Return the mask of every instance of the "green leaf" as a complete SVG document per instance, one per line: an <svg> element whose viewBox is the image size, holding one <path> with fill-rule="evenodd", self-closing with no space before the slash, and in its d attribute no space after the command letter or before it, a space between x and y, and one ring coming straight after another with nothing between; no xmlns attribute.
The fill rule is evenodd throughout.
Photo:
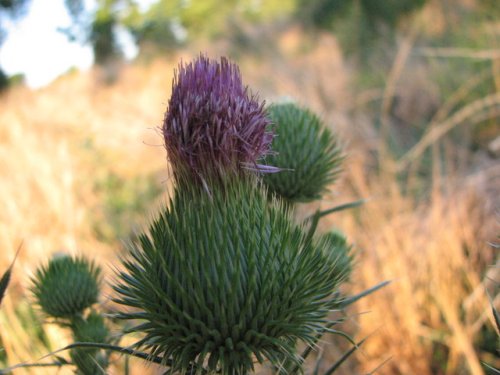
<svg viewBox="0 0 500 375"><path fill-rule="evenodd" d="M486 368L492 371L496 374L500 374L500 370L484 362L481 362Z"/></svg>
<svg viewBox="0 0 500 375"><path fill-rule="evenodd" d="M318 210L312 215L305 219L304 224L309 223L309 229L307 233L307 241L311 241L316 231L318 225L321 218L335 212L338 212L343 210L357 207L363 204L368 200L362 199L357 201L356 201L337 206L323 211Z"/></svg>
<svg viewBox="0 0 500 375"><path fill-rule="evenodd" d="M369 335L360 341L356 344L348 351L342 355L342 357L337 360L335 364L328 369L324 374L325 375L330 375L336 371L340 366L346 360L357 350L358 350L371 335Z"/></svg>
<svg viewBox="0 0 500 375"><path fill-rule="evenodd" d="M12 270L15 262L20 251L22 247L22 241L16 252L16 254L10 266L4 274L0 280L0 306L2 301L9 283L10 282Z"/></svg>
<svg viewBox="0 0 500 375"><path fill-rule="evenodd" d="M68 365L74 365L61 357L56 357L63 360L58 360L54 362L48 363L22 363L8 368L0 369L0 375L10 375L13 370L20 368L44 367L60 367Z"/></svg>
<svg viewBox="0 0 500 375"><path fill-rule="evenodd" d="M387 363L391 360L392 360L392 356L391 356L386 359L379 365L373 370L370 372L366 374L368 375L372 375L378 371L380 369Z"/></svg>
<svg viewBox="0 0 500 375"><path fill-rule="evenodd" d="M137 357L150 362L170 366L172 361L166 360L160 357L155 357L150 354L112 344L87 342L76 342L62 348L47 354L38 360L42 360L51 356L58 358L58 361L50 363L23 363L7 368L0 370L0 375L6 375L18 368L37 367L63 366L71 363L63 359L61 362L61 357L55 355L61 352L81 348L86 348L101 349ZM200 371L200 369L192 369L192 371ZM202 370L201 373L205 373Z"/></svg>
<svg viewBox="0 0 500 375"><path fill-rule="evenodd" d="M312 220L316 220L315 219L317 215L318 219L319 219L330 214L344 210L354 208L362 205L367 202L367 199L362 199L355 201L340 205L323 211L319 211L319 210L314 214L306 219L306 221Z"/></svg>
<svg viewBox="0 0 500 375"><path fill-rule="evenodd" d="M389 280L380 283L371 288L368 289L356 295L349 297L345 299L339 303L338 307L343 308L369 295L391 283L391 281Z"/></svg>
<svg viewBox="0 0 500 375"><path fill-rule="evenodd" d="M496 325L498 332L500 332L500 315L499 313L493 305L492 306L492 310L494 317Z"/></svg>

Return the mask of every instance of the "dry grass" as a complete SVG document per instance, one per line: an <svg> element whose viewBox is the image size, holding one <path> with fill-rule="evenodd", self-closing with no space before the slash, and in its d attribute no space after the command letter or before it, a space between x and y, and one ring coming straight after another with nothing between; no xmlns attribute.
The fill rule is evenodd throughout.
<svg viewBox="0 0 500 375"><path fill-rule="evenodd" d="M374 167L380 139L371 123L362 116L354 117L351 112L357 99L348 88L351 73L333 37L322 35L306 54L298 54L304 47L299 31L286 31L266 64L249 58L240 61L244 80L269 100L289 95L314 108L342 134L348 156L345 175L330 199L337 203L369 196L371 202L355 213L338 214L322 225L326 230L334 226L344 230L360 251L351 291L358 291L384 280L394 280L390 286L359 304L353 313L367 311L371 313L354 318L353 331L359 339L380 328L367 342L346 374L372 370L389 356L393 358L377 373L386 374L482 374L479 361L485 359L476 346L484 325L491 327L488 301L484 291L488 266L496 262L486 242L494 240L495 221L492 198L498 197L491 191L500 176L499 167L483 168L474 176L460 170L445 179L435 178L425 200L404 193L393 171L375 172ZM104 264L115 261L120 242L104 243L96 238L92 223L101 219L102 197L95 187L98 176L111 172L127 180L155 175L167 190L168 178L161 138L154 129L162 122L175 62L156 62L146 66L125 67L119 82L109 87L96 84L93 75L79 74L62 78L47 88L34 92L17 87L0 98L0 219L0 270L7 268L20 242L25 242L14 272L14 280L0 312L1 334L11 363L38 359L46 351L25 326L19 310L30 272L54 251L82 252ZM56 349L68 341L64 333L49 325L46 330L50 349ZM442 368L435 368L436 355L443 352ZM330 353L341 353L339 348L327 344ZM55 371L36 369L35 374L50 374ZM143 373L143 366L136 365L134 372ZM327 353L324 360L334 360Z"/></svg>
<svg viewBox="0 0 500 375"><path fill-rule="evenodd" d="M372 198L356 217L344 215L335 224L342 227L356 243L359 253L359 264L352 283L357 291L367 288L383 280L393 280L392 284L380 292L358 304L355 310L371 312L359 318L359 337L363 337L379 329L366 343L359 357L363 371L371 370L388 357L393 358L380 373L391 374L482 374L480 360L492 361L487 355L483 356L475 347L482 335L480 329L486 325L493 331L488 298L485 289L490 282L486 277L488 266L496 262L487 241L494 239L495 218L491 216L491 203L484 199L488 195L483 189L500 177L500 169L491 170L480 177L480 181L443 181L444 185L434 191L428 201L420 203L413 198L402 194L393 180L367 175L362 163L351 162L346 182L359 195ZM487 276L498 280L498 269L492 268Z"/></svg>
<svg viewBox="0 0 500 375"><path fill-rule="evenodd" d="M102 218L102 197L96 189L96 182L103 175L112 173L126 179L144 177L157 172L159 180L166 182L165 155L155 128L161 123L170 86L172 69L169 65L153 66L146 68L128 68L124 80L114 87L102 87L89 75L75 75L62 78L47 88L35 92L19 87L8 92L0 99L0 194L3 198L0 213L0 270L6 269L15 252L16 247L23 241L23 247L13 273L13 279L0 314L1 333L11 364L36 359L48 351L33 344L15 307L22 299L34 268L56 251L80 252L97 260L109 272L108 262L116 260L116 253L121 247L118 237L115 243L107 244L97 240L92 226L95 221ZM67 341L62 332L47 325L50 349L57 349ZM33 373L44 373L40 368ZM54 373L50 369L45 373Z"/></svg>

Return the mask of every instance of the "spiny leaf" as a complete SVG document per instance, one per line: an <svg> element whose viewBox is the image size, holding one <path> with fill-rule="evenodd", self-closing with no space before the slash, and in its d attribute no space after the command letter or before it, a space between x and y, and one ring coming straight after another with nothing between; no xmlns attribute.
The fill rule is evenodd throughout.
<svg viewBox="0 0 500 375"><path fill-rule="evenodd" d="M16 252L14 259L9 267L0 280L0 306L2 301L9 283L11 278L11 275L14 264L21 249L23 244L22 241Z"/></svg>
<svg viewBox="0 0 500 375"><path fill-rule="evenodd" d="M496 374L500 374L500 370L484 362L481 362L485 367L492 371Z"/></svg>
<svg viewBox="0 0 500 375"><path fill-rule="evenodd" d="M379 365L374 369L368 373L366 374L368 375L372 375L376 373L379 370L387 363L391 360L392 360L392 356L391 356L386 359Z"/></svg>
<svg viewBox="0 0 500 375"><path fill-rule="evenodd" d="M362 205L367 202L367 199L361 199L356 201L340 205L326 210L320 211L319 210L314 214L306 219L306 221L315 220L316 215L319 219L330 214L344 210L354 208Z"/></svg>
<svg viewBox="0 0 500 375"><path fill-rule="evenodd" d="M319 371L323 360L323 352L322 350L319 354L319 355L317 360L312 374L315 375L319 375Z"/></svg>
<svg viewBox="0 0 500 375"><path fill-rule="evenodd" d="M338 304L338 307L343 308L371 294L387 285L392 281L388 280L378 284L373 287L366 290L356 295L347 298L342 301Z"/></svg>
<svg viewBox="0 0 500 375"><path fill-rule="evenodd" d="M18 368L37 367L64 366L63 365L71 364L65 360L60 361L60 357L55 355L61 352L80 348L95 349L102 349L108 351L116 352L143 359L156 364L165 364L170 367L171 361L159 357L155 357L148 353L141 352L136 350L111 344L87 342L76 342L62 348L47 354L40 358L39 361L51 356L58 358L58 361L51 363L23 363L7 368L0 370L0 375L6 375ZM194 370L200 371L200 369L195 367L189 370L196 371ZM202 370L201 373L205 373Z"/></svg>
<svg viewBox="0 0 500 375"><path fill-rule="evenodd" d="M308 344L307 348L303 351L299 358L301 358L301 363L304 363L316 344L327 331L326 330L337 324L342 322L342 320L338 320L336 321L331 321L326 324L323 328L316 336L312 342ZM295 373L300 370L300 366L296 366L290 371L290 375L291 374Z"/></svg>
<svg viewBox="0 0 500 375"><path fill-rule="evenodd" d="M60 367L68 365L72 365L73 364L61 357L57 357L58 359L57 361L49 363L22 363L8 368L0 369L0 375L9 375L14 370L20 368L44 367Z"/></svg>
<svg viewBox="0 0 500 375"><path fill-rule="evenodd" d="M346 360L357 350L358 350L371 335L372 334L370 334L356 344L339 358L334 365L329 368L324 374L325 375L330 375L336 371L342 364Z"/></svg>
<svg viewBox="0 0 500 375"><path fill-rule="evenodd" d="M492 306L493 313L495 320L496 326L499 333L500 331L500 315L494 306Z"/></svg>

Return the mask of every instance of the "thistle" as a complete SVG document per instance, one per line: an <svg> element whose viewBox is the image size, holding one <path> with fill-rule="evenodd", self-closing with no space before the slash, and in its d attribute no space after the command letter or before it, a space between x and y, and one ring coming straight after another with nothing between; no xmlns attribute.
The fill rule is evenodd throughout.
<svg viewBox="0 0 500 375"><path fill-rule="evenodd" d="M310 111L299 107L294 104L285 104L271 105L268 109L268 113L275 127L276 137L272 144L274 153L266 158L266 163L282 169L280 173L264 175L263 179L270 191L290 202L306 202L319 199L326 190L329 184L333 183L340 171L340 166L343 159L340 148L337 141L331 132L323 126L320 119Z"/></svg>
<svg viewBox="0 0 500 375"><path fill-rule="evenodd" d="M105 324L104 319L99 313L92 310L86 318L77 318L72 321L70 326L73 333L73 338L74 342L82 342L105 343L109 341L109 331ZM77 374L84 375L89 375L106 374L106 369L109 363L108 359L108 355L97 348L76 348L71 350L70 355L73 362L77 368Z"/></svg>
<svg viewBox="0 0 500 375"><path fill-rule="evenodd" d="M126 272L120 274L121 283L114 287L120 296L115 302L133 307L134 311L120 313L117 318L143 321L130 331L144 332L145 336L137 344L137 348L145 348L153 355L172 360L172 371L186 372L195 365L197 369L226 374L244 374L253 369L254 357L259 363L267 359L277 368L286 360L299 365L300 359L295 353L295 343L300 340L311 345L327 321L327 314L337 300L336 289L350 269L343 267L345 248L332 250L341 245L336 237L325 236L309 242L302 228L293 224L287 211L277 201L269 203L266 191L251 183L234 180L224 184L223 189L213 189L211 196L202 193L196 188L177 192L169 205L152 224L148 233L142 235L132 247L130 260L125 261Z"/></svg>
<svg viewBox="0 0 500 375"><path fill-rule="evenodd" d="M93 263L81 257L59 256L61 257L55 257L46 265L39 268L32 280L32 291L38 304L45 313L49 316L57 318L72 318L83 313L88 308L97 302L99 294L100 278L101 269Z"/></svg>
<svg viewBox="0 0 500 375"><path fill-rule="evenodd" d="M273 136L270 130L270 121L257 97L249 92L248 88L243 85L238 67L224 58L216 62L202 55L189 64L180 64L179 69L173 81L172 92L165 115L162 130L168 157L178 184L185 176L190 181L204 181L211 176L237 172L244 168L261 170L258 160L268 153Z"/></svg>
<svg viewBox="0 0 500 375"><path fill-rule="evenodd" d="M111 351L135 356L170 367L166 373L220 373L224 375L245 374L254 369L254 364L268 362L280 373L300 371L307 354L324 334L337 322L329 320L328 313L376 290L379 286L348 299L341 297L338 287L351 273L352 258L345 238L335 233L316 235L318 221L324 215L360 204L356 202L314 214L301 225L294 224L289 202L319 198L338 172L341 157L336 141L313 114L291 105L270 107L268 116L259 102L242 84L238 68L223 57L219 62L201 56L193 62L179 67L162 128L167 152L173 169L175 185L168 205L162 208L147 230L132 243L113 288L117 295L112 299L127 308L113 316L131 322L125 333L139 332L139 340L127 348L115 345L119 340L112 340L103 317L91 307L99 299L100 269L83 258L57 257L36 271L32 289L39 305L48 316L61 319L55 322L72 330L74 343L61 350L69 350L77 375L105 374ZM266 177L267 188L258 172L276 172L279 167L294 169L294 175L281 174L277 180ZM279 155L271 155L271 118L278 126L281 133L275 148ZM309 346L302 357L295 352L299 341ZM268 166L257 164L264 155L269 155ZM328 372L332 372L347 356L343 356ZM71 364L65 359L51 365ZM7 276L2 279L2 286L8 282Z"/></svg>
<svg viewBox="0 0 500 375"><path fill-rule="evenodd" d="M145 334L133 347L138 350L145 349L156 360L170 366L170 372L203 372L229 374L245 374L254 368L254 362L270 362L276 369L291 366L300 368L302 360L296 353L296 344L300 341L313 346L328 322L327 314L339 301L338 285L349 275L350 263L347 244L334 235L315 237L303 227L294 224L291 215L282 200L271 199L258 174L245 172L249 169L264 171L274 170L259 165L258 160L268 153L273 136L270 131L271 123L263 108L242 84L238 68L223 58L218 63L201 56L192 63L180 66L178 74L174 80L172 94L163 127L166 149L173 169L176 185L169 203L151 224L149 229L130 245L130 255L123 261L124 271L119 273L114 289L118 293L115 302L133 309L116 314L116 318L140 322L126 332L139 332ZM331 167L330 153L322 168ZM330 150L329 144L320 151Z"/></svg>

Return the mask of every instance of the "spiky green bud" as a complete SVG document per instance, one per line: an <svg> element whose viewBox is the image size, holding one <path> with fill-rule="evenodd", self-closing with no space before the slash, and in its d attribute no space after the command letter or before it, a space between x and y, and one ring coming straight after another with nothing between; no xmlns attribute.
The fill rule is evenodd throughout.
<svg viewBox="0 0 500 375"><path fill-rule="evenodd" d="M57 318L71 318L82 313L86 309L97 302L99 294L100 278L100 268L93 263L82 257L61 256L59 257L54 257L48 264L41 267L37 270L32 282L33 283L32 290L37 302L43 311L49 316Z"/></svg>
<svg viewBox="0 0 500 375"><path fill-rule="evenodd" d="M280 172L263 176L264 181L268 186L270 191L282 197L290 202L306 202L319 199L326 190L329 184L333 183L339 172L341 163L343 159L338 142L330 130L324 127L318 116L308 110L291 103L271 105L268 109L269 115L275 126L275 138L272 145L273 154L266 157L266 164L283 169Z"/></svg>
<svg viewBox="0 0 500 375"><path fill-rule="evenodd" d="M130 258L124 262L126 272L120 273L120 283L113 288L119 295L115 302L131 307L132 311L120 313L117 317L121 319L142 320L132 331L142 332L145 336L135 346L149 350L150 354L172 360L172 370L183 372L193 368L226 374L244 374L251 370L255 359L259 362L268 360L277 367L284 361L300 362L295 350L295 343L300 340L311 344L327 320L326 315L334 303L336 288L346 275L345 271L338 268L338 257L332 255L331 246L336 244L328 237L321 237L317 240L308 240L302 227L296 226L282 204L276 201L269 202L267 192L254 182L238 179L234 179L207 194L197 187L177 191L169 204L153 222L148 233L142 235L132 247Z"/></svg>
<svg viewBox="0 0 500 375"><path fill-rule="evenodd" d="M341 276L342 279L347 279L350 275L352 270L353 256L352 249L343 234L336 232L330 232L319 236L318 241L323 241L326 243L325 247L331 250L327 252L332 265L335 269L333 272Z"/></svg>
<svg viewBox="0 0 500 375"><path fill-rule="evenodd" d="M73 332L73 338L74 342L81 342L104 343L108 342L109 331L105 324L104 319L99 313L92 311L87 318L74 319L71 324L71 328ZM108 358L100 349L94 348L76 348L71 350L70 355L73 362L77 368L77 374L86 375L91 375L106 374L106 369L108 365Z"/></svg>

